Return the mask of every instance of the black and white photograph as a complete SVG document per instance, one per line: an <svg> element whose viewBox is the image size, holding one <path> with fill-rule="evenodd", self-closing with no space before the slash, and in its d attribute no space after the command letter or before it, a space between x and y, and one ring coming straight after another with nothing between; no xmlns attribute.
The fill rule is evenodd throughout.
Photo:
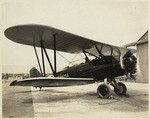
<svg viewBox="0 0 150 119"><path fill-rule="evenodd" d="M1 90L1 109L0 118L39 118L62 119L145 119L149 119L149 93L148 60L148 10L149 0L0 0L0 41L1 39L0 46L1 54L0 58Z"/></svg>

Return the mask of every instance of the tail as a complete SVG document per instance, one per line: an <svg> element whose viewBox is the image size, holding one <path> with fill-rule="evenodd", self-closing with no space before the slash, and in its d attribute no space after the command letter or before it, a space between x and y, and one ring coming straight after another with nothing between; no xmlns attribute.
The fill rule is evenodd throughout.
<svg viewBox="0 0 150 119"><path fill-rule="evenodd" d="M31 78L36 77L40 77L41 75L39 71L34 67L30 70L30 76Z"/></svg>

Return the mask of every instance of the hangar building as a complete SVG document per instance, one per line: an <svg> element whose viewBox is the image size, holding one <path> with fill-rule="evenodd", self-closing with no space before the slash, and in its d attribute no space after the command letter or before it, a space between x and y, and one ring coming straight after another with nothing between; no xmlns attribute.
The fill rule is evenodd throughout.
<svg viewBox="0 0 150 119"><path fill-rule="evenodd" d="M135 42L125 45L125 47L136 46L137 48L137 55L136 53L137 59L137 71L136 82L148 83L148 31L136 42Z"/></svg>

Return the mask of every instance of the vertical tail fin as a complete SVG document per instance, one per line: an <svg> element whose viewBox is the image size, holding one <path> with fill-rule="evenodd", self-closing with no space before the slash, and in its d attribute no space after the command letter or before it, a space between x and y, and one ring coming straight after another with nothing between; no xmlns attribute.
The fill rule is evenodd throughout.
<svg viewBox="0 0 150 119"><path fill-rule="evenodd" d="M30 76L31 78L36 77L41 77L41 75L39 71L34 67L32 68L31 68L30 72Z"/></svg>

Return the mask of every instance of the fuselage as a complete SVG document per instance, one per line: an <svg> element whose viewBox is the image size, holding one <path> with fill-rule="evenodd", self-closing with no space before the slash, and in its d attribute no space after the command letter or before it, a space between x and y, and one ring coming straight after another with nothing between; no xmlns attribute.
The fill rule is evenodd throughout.
<svg viewBox="0 0 150 119"><path fill-rule="evenodd" d="M98 81L102 82L105 78L114 78L118 76L121 76L125 74L125 72L121 67L119 61L114 58L115 57L109 56L105 56L101 58L94 59L90 61L69 67L59 72L57 72L56 77L43 77L31 78L24 80L18 81L14 81L9 85L14 86L25 86L42 87L56 87L67 86L84 85L93 83Z"/></svg>
<svg viewBox="0 0 150 119"><path fill-rule="evenodd" d="M56 75L60 77L63 76L61 77L80 78L93 78L95 80L104 80L106 78L113 78L115 77L124 75L125 73L124 69L122 69L120 64L119 61L117 61L114 57L110 56L105 56L101 58L94 59L91 61L90 61L83 63L70 67L67 68L57 73Z"/></svg>

